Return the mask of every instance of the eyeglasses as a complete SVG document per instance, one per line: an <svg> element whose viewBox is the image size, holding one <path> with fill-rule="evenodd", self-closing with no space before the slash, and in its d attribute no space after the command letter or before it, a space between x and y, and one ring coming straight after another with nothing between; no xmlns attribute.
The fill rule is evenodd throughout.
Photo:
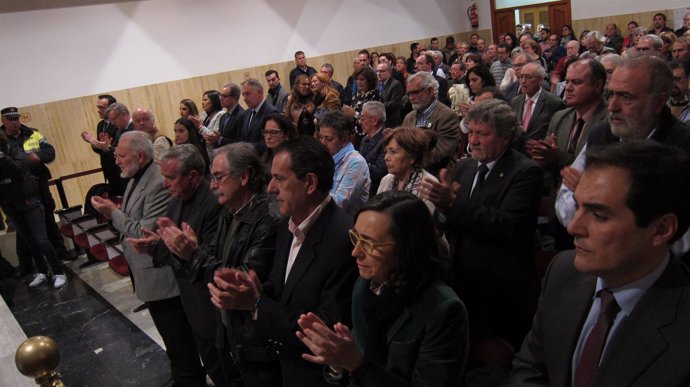
<svg viewBox="0 0 690 387"><path fill-rule="evenodd" d="M407 93L408 97L417 96L421 93L425 91L427 89L420 89L416 90L408 90Z"/></svg>
<svg viewBox="0 0 690 387"><path fill-rule="evenodd" d="M264 130L263 132L263 136L268 137L275 137L283 134L285 132L278 130Z"/></svg>
<svg viewBox="0 0 690 387"><path fill-rule="evenodd" d="M360 234L354 229L349 229L348 231L350 238L352 244L355 248L358 244L366 254L373 254L376 249L382 246L393 245L396 243L394 242L375 242L369 239L367 239Z"/></svg>
<svg viewBox="0 0 690 387"><path fill-rule="evenodd" d="M228 177L232 174L228 173L227 174L217 175L213 175L213 174L210 176L211 180L211 182L219 185L223 183L227 177Z"/></svg>

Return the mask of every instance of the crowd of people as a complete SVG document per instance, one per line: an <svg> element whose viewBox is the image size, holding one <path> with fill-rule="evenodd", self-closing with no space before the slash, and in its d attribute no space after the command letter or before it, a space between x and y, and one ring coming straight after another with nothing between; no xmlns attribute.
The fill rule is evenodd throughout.
<svg viewBox="0 0 690 387"><path fill-rule="evenodd" d="M345 86L333 81L334 66L309 67L304 52L297 51L287 87L274 69L265 72L266 87L256 78L204 92L200 111L191 99L182 99L172 140L161 134L149 108L130 109L110 95L98 96L99 121L95 135L85 130L81 137L99 154L110 197L94 196L90 203L120 235L137 297L145 302L165 343L175 386L205 386L207 374L216 386L424 385L435 386L485 385L496 377L513 385L687 385L690 375L685 349L690 343L690 274L684 263L690 247L690 206L690 126L689 12L681 29L669 31L664 13L655 15L649 29L631 21L624 39L615 24L577 36L570 25L563 26L559 35L544 27L535 34L502 33L494 45L474 33L469 42L431 40L428 48L414 42L409 58L360 50ZM0 203L23 241L28 241L37 269L28 286L41 286L52 272L56 289L66 284L59 258L46 230L50 208L40 188L55 152L37 130L20 125L18 108L3 108L0 136ZM534 257L547 252L549 268Z"/></svg>

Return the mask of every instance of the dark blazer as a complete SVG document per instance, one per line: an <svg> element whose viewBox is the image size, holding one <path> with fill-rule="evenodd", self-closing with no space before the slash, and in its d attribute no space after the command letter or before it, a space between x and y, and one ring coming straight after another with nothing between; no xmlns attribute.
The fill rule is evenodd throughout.
<svg viewBox="0 0 690 387"><path fill-rule="evenodd" d="M124 255L129 266L136 295L141 301L156 301L171 298L179 295L179 289L172 268L168 266L158 268L154 266L152 256L137 253L125 239L129 237L140 238L142 226L153 231L156 227L156 220L165 214L170 200L170 195L163 183L163 179L158 165L152 162L141 177L137 185L133 188L134 179L130 179L124 196L124 200L120 209L113 211L111 218L113 226L120 234Z"/></svg>
<svg viewBox="0 0 690 387"><path fill-rule="evenodd" d="M242 124L238 140L244 142L251 143L261 155L265 148L263 140L263 130L266 117L272 113L277 112L276 108L267 101L265 99L259 110L255 114L250 123L250 120L252 109L246 109L243 113L241 118Z"/></svg>
<svg viewBox="0 0 690 387"><path fill-rule="evenodd" d="M240 141L239 140L243 122L241 118L245 110L238 104L231 113L226 112L220 117L219 132L221 136L220 142L220 146Z"/></svg>
<svg viewBox="0 0 690 387"><path fill-rule="evenodd" d="M470 200L470 194L478 165L477 161L469 158L459 161L455 168L454 180L460 184L460 190L447 216L446 236L450 243L453 260L453 287L466 305L474 329L473 336L486 330L508 341L517 349L529 329L538 285L533 256L533 243L538 209L540 205L543 182L543 171L535 162L509 147L487 176L482 188Z"/></svg>
<svg viewBox="0 0 690 387"><path fill-rule="evenodd" d="M190 262L177 257L166 247L164 242L160 241L153 256L154 265L161 267L167 264L174 269L182 301L188 319L197 339L214 340L216 335L215 308L211 303L206 281L194 271ZM201 183L193 197L185 203L180 198L171 198L165 215L175 222L180 227L183 221L189 224L197 236L200 248L204 248L215 240L218 226L218 220L223 208L217 203L217 199L211 190L207 181L203 178Z"/></svg>
<svg viewBox="0 0 690 387"><path fill-rule="evenodd" d="M394 128L400 126L402 119L401 113L403 92L403 85L391 76L384 85L384 89L381 95L382 102L384 103L386 115L386 120L385 124L387 128Z"/></svg>
<svg viewBox="0 0 690 387"><path fill-rule="evenodd" d="M438 76L434 74L434 78L438 81L439 85L438 92L438 100L445 105L449 107L451 106L451 102L448 95L449 85L447 80L443 77Z"/></svg>
<svg viewBox="0 0 690 387"><path fill-rule="evenodd" d="M370 189L370 197L373 197L377 192L380 181L388 172L384 158L385 157L384 140L383 130L379 130L372 138L365 136L362 138L359 151L365 159L368 165L371 182Z"/></svg>
<svg viewBox="0 0 690 387"><path fill-rule="evenodd" d="M685 124L672 115L669 107L665 105L659 117L658 123L652 136L651 139L664 144L677 147L690 152L690 128ZM609 144L621 140L612 133L610 123L607 122L589 130L590 132L587 143L589 148L595 146Z"/></svg>
<svg viewBox="0 0 690 387"><path fill-rule="evenodd" d="M461 386L468 353L468 322L464 306L455 293L446 285L439 281L429 285L409 300L409 305L405 307L387 332L388 356L386 364L380 364L369 361L357 378L355 385L368 387L412 385L435 386ZM365 292L369 292L370 281L359 278L353 292L352 314L353 318L353 337L358 347L362 350L366 346L368 327L364 310L364 302Z"/></svg>
<svg viewBox="0 0 690 387"><path fill-rule="evenodd" d="M351 320L351 301L353 284L357 276L355 261L351 255L352 245L349 239L347 230L352 227L352 218L330 200L307 234L286 281L285 276L289 251L294 236L288 231L288 219L284 219L278 227L275 260L268 280L264 285L264 295L258 306L258 317L256 323L256 334L278 343L280 347L280 359L285 387L327 386L322 374L322 367L303 360L300 354L310 352L294 335L298 329L297 320L302 313L315 312L329 327L338 321L349 325Z"/></svg>
<svg viewBox="0 0 690 387"><path fill-rule="evenodd" d="M570 165L574 161L576 156L580 153L586 142L591 128L595 127L607 122L609 117L605 101L602 99L592 115L589 121L583 128L580 138L573 154L567 152L570 134L571 129L575 126L577 114L574 108L568 108L555 113L549 125L547 132L548 135L555 134L558 144L558 160L557 164L553 166L555 173L564 167Z"/></svg>
<svg viewBox="0 0 690 387"><path fill-rule="evenodd" d="M530 139L537 140L542 140L545 138L549 124L554 114L558 111L567 108L567 105L558 97L548 92L542 90L534 107L528 126L520 135L513 145L515 149L526 154L525 145L526 141ZM511 107L515 112L519 120L522 121L525 105L526 95L522 94L510 100Z"/></svg>
<svg viewBox="0 0 690 387"><path fill-rule="evenodd" d="M618 328L614 336L610 338L603 358L592 386L686 386L690 380L690 332L687 328L690 321L690 275L686 267L672 258L661 276L643 296L633 311ZM514 366L510 386L571 386L572 357L584 323L589 312L596 284L596 276L578 272L573 265L575 251L565 251L553 259L544 279L543 288L533 326L513 363Z"/></svg>

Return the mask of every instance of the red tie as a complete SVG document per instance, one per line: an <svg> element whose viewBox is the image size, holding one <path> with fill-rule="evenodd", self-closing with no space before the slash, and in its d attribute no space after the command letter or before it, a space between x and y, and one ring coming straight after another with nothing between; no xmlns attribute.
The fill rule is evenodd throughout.
<svg viewBox="0 0 690 387"><path fill-rule="evenodd" d="M526 104L524 111L522 123L524 133L525 132L527 131L527 128L531 118L532 112L532 106L534 102L531 98L527 97Z"/></svg>
<svg viewBox="0 0 690 387"><path fill-rule="evenodd" d="M598 368L602 352L605 346L606 340L610 329L620 308L609 289L602 289L599 293L600 301L600 312L596 323L589 334L586 340L576 369L574 387L587 387L591 385Z"/></svg>

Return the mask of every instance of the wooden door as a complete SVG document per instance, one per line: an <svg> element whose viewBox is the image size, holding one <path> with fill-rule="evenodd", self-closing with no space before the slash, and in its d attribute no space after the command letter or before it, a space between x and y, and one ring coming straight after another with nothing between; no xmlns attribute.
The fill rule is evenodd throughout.
<svg viewBox="0 0 690 387"><path fill-rule="evenodd" d="M566 24L572 26L571 11L569 2L564 3L560 3L549 5L548 9L549 11L549 20L552 32L560 35L560 31L562 27Z"/></svg>
<svg viewBox="0 0 690 387"><path fill-rule="evenodd" d="M494 17L493 32L494 40L498 39L499 35L503 33L510 32L515 33L515 14L514 10L500 10L494 12Z"/></svg>

